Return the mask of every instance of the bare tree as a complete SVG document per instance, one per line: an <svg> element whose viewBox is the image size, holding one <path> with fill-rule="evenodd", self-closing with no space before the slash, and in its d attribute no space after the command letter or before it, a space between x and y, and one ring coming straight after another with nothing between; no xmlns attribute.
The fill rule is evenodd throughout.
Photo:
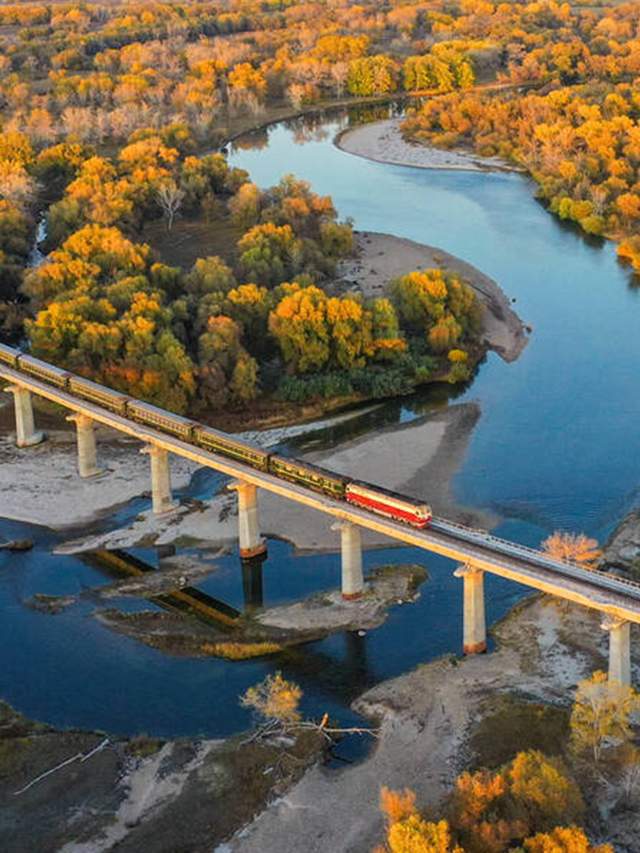
<svg viewBox="0 0 640 853"><path fill-rule="evenodd" d="M156 191L156 195L158 203L163 212L164 218L166 219L168 232L172 229L175 217L182 205L186 193L172 180L161 184Z"/></svg>
<svg viewBox="0 0 640 853"><path fill-rule="evenodd" d="M330 73L334 83L336 96L339 98L343 96L345 84L348 76L349 67L347 62L336 62L331 66Z"/></svg>
<svg viewBox="0 0 640 853"><path fill-rule="evenodd" d="M7 160L0 162L0 199L5 199L22 211L26 211L35 199L38 191L38 184L26 171L22 165Z"/></svg>

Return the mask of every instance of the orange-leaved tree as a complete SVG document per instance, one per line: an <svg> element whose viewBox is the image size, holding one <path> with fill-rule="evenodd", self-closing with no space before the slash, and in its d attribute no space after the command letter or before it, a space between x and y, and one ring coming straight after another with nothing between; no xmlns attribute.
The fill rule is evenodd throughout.
<svg viewBox="0 0 640 853"><path fill-rule="evenodd" d="M375 853L463 853L462 849L453 842L449 825L446 820L435 822L424 820L417 811L415 803L416 797L414 792L409 789L394 791L382 786L380 797L380 806L386 818L386 835L385 844L376 848Z"/></svg>
<svg viewBox="0 0 640 853"><path fill-rule="evenodd" d="M556 531L542 542L542 550L550 556L556 559L576 562L588 568L594 567L595 563L601 558L602 552L596 540L581 533L576 534L563 531Z"/></svg>

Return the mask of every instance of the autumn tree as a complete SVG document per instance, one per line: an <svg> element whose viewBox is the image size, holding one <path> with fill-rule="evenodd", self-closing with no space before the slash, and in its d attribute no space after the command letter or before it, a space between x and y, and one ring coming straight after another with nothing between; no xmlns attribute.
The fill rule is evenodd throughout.
<svg viewBox="0 0 640 853"><path fill-rule="evenodd" d="M261 721L268 722L274 720L284 724L295 724L301 720L299 705L303 692L295 683L285 679L279 671L273 675L269 675L257 685L247 689L239 702L242 706L251 710Z"/></svg>
<svg viewBox="0 0 640 853"><path fill-rule="evenodd" d="M385 95L396 91L397 87L398 68L396 62L391 58L382 54L355 59L350 62L347 79L347 88L350 94L360 96Z"/></svg>
<svg viewBox="0 0 640 853"><path fill-rule="evenodd" d="M229 88L229 96L230 104L237 109L245 108L252 112L258 112L263 103L267 88L267 82L261 71L255 68L248 61L237 65L230 71L227 77Z"/></svg>
<svg viewBox="0 0 640 853"><path fill-rule="evenodd" d="M554 559L575 562L587 568L593 568L602 555L602 551L598 548L598 541L583 534L577 534L561 531L556 531L541 543L541 547L546 554Z"/></svg>
<svg viewBox="0 0 640 853"><path fill-rule="evenodd" d="M195 391L193 364L183 344L174 333L174 314L168 303L175 286L175 272L163 265L151 263L149 246L131 243L115 228L87 225L67 239L59 249L51 253L46 263L29 272L23 287L39 311L26 325L33 352L40 357L157 404L179 411L185 411Z"/></svg>
<svg viewBox="0 0 640 853"><path fill-rule="evenodd" d="M524 841L523 847L526 853L613 853L613 848L609 843L595 846L590 843L588 838L582 829L575 827L558 827L548 833L540 833Z"/></svg>
<svg viewBox="0 0 640 853"><path fill-rule="evenodd" d="M393 791L383 785L380 795L380 806L386 820L386 837L384 846L377 847L374 853L463 853L462 849L453 843L449 826L447 821L432 822L422 819L416 807L416 797L414 792L408 789L401 791Z"/></svg>
<svg viewBox="0 0 640 853"><path fill-rule="evenodd" d="M329 360L331 350L330 335L327 323L326 310L327 299L323 291L316 287L301 288L294 283L269 316L269 330L278 343L284 361L294 373L302 373L319 370L325 367Z"/></svg>
<svg viewBox="0 0 640 853"><path fill-rule="evenodd" d="M245 403L255 398L257 391L258 370L256 361L247 353L241 341L241 330L235 321L227 316L221 314L208 317L206 329L200 336L198 342L198 359L199 395L202 403L210 407L218 407L230 403Z"/></svg>
<svg viewBox="0 0 640 853"><path fill-rule="evenodd" d="M584 804L578 787L558 760L545 757L538 751L533 750L519 754L500 770L493 772L485 770L463 773L457 780L451 806L451 825L459 835L461 843L468 853L498 853L521 841L533 832L552 830L557 824L571 824L577 822L584 814Z"/></svg>
<svg viewBox="0 0 640 853"><path fill-rule="evenodd" d="M437 269L431 269L409 273L391 282L391 291L401 324L412 333L423 332L431 349L437 353L448 351L456 344L478 328L480 319L480 307L472 289L455 274Z"/></svg>
<svg viewBox="0 0 640 853"><path fill-rule="evenodd" d="M571 749L578 759L586 761L598 767L607 755L629 742L632 736L630 716L640 709L640 697L630 686L609 680L606 673L598 671L589 678L580 682L577 689L571 716Z"/></svg>
<svg viewBox="0 0 640 853"><path fill-rule="evenodd" d="M274 286L290 278L303 268L304 251L301 241L296 238L290 224L279 226L268 222L253 227L238 241L239 267L245 279L261 284Z"/></svg>

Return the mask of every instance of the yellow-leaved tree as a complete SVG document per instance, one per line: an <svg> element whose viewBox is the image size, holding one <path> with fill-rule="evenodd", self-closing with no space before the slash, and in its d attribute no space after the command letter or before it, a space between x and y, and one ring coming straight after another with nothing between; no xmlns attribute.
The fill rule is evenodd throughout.
<svg viewBox="0 0 640 853"><path fill-rule="evenodd" d="M239 700L242 706L250 709L265 721L277 721L284 724L289 724L299 722L301 718L299 703L303 693L299 686L294 683L283 678L282 673L278 672L272 675L268 675L261 683L249 688Z"/></svg>
<svg viewBox="0 0 640 853"><path fill-rule="evenodd" d="M445 819L437 822L428 821L421 817L416 808L414 792L409 789L394 792L383 785L380 796L380 806L386 818L386 835L385 844L376 848L375 853L465 853L462 849L453 842L449 825Z"/></svg>
<svg viewBox="0 0 640 853"><path fill-rule="evenodd" d="M591 677L580 682L578 686L570 720L571 734L571 747L575 756L597 766L601 763L608 751L617 749L629 743L632 736L630 717L632 713L640 709L640 695L629 686L618 682L609 680L606 673L597 670Z"/></svg>

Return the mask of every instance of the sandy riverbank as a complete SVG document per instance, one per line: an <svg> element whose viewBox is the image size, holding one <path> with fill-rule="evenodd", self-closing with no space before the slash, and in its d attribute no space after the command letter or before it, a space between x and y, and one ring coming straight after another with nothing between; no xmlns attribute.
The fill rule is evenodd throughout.
<svg viewBox="0 0 640 853"><path fill-rule="evenodd" d="M104 476L84 481L78 478L75 431L63 428L64 420L47 412L45 417L36 409L36 420L43 423L48 431L47 441L35 447L23 449L16 448L12 431L0 432L0 517L60 529L89 524L138 496L147 495L150 488L149 460L147 456L139 453L140 443L108 428L98 428L99 463L105 470ZM292 437L344 422L374 408L370 407L337 415L312 423L241 433L243 438L264 447L272 446ZM198 466L188 460L173 455L171 462L172 485L174 490L186 487ZM12 422L12 405L10 395L0 393L0 408L4 409L2 426ZM59 498L64 491L64 502Z"/></svg>
<svg viewBox="0 0 640 853"><path fill-rule="evenodd" d="M487 348L494 351L507 362L515 361L526 347L528 340L524 323L512 309L510 300L495 281L467 262L438 248L390 235L372 232L356 232L356 257L341 263L338 273L342 287L358 290L367 298L383 296L390 280L413 270L436 268L448 269L460 275L474 290L483 308L483 342Z"/></svg>
<svg viewBox="0 0 640 853"><path fill-rule="evenodd" d="M28 720L0 702L0 847L4 853L100 853L116 849L122 853L175 853L179 850L206 853L260 811L268 800L285 791L307 766L322 757L325 747L319 734L307 731L289 739L285 756L281 744L247 743L244 734L226 740L180 739L165 742L143 736L127 739L98 732L60 731Z"/></svg>
<svg viewBox="0 0 640 853"><path fill-rule="evenodd" d="M495 630L499 651L458 661L441 659L369 690L353 704L358 711L381 720L381 736L370 756L362 763L336 774L316 765L296 785L229 843L218 847L218 853L275 853L282 850L303 850L307 853L368 853L382 837L383 827L378 805L380 786L386 785L394 789L411 788L417 793L418 806L438 811L439 804L451 790L456 776L470 765L477 766L473 737L481 723L487 729L502 700L508 699L520 707L533 702L565 709L571 703L577 682L597 668L606 668L606 640L597 613L541 597L529 600L510 614ZM551 748L549 731L543 726L524 725L509 732L512 712L495 727L487 745L500 764L524 748ZM611 813L601 832L621 851L636 851L640 819L638 812Z"/></svg>
<svg viewBox="0 0 640 853"><path fill-rule="evenodd" d="M320 755L316 744L275 743L247 750L242 735L227 741L180 740L165 742L146 739L127 741L95 733L57 731L30 723L2 709L0 793L7 805L0 811L0 838L7 853L33 853L45 849L77 853L97 853L116 844L121 851L151 850L172 853L179 847L198 853L280 853L285 850L313 853L368 853L381 838L383 826L378 807L380 786L415 789L419 806L437 813L460 771L484 764L495 767L525 748L562 749L566 738L566 716L577 682L605 664L607 640L597 613L540 596L524 601L493 631L499 648L486 656L442 659L371 688L353 704L357 711L377 720L381 733L366 760L338 772L319 762L302 773ZM640 819L638 811L617 809L598 820L598 808L608 811L606 802L590 803L590 831L597 840L611 841L619 853L636 853ZM40 774L77 755L87 754L106 741L106 745L83 763L78 758L18 796L13 795ZM640 661L634 656L636 678Z"/></svg>
<svg viewBox="0 0 640 853"><path fill-rule="evenodd" d="M365 124L343 132L336 139L336 145L345 152L378 162L417 168L474 171L522 171L508 162L498 157L485 157L460 151L439 149L434 147L418 145L406 141L399 130L403 117L396 118Z"/></svg>
<svg viewBox="0 0 640 853"><path fill-rule="evenodd" d="M391 489L427 499L436 513L473 526L490 527L497 521L486 514L457 505L450 489L451 479L462 463L468 442L480 414L477 404L467 403L451 406L404 425L398 425L342 443L332 450L303 454L303 458L341 473L383 485ZM182 506L174 513L157 519L148 511L124 528L66 543L56 550L60 553L74 553L89 550L170 544L204 543L233 544L237 536L236 499L234 494L224 492L205 505ZM339 549L339 532L331 529L332 519L323 513L292 502L270 493L262 492L260 498L260 522L262 533L291 541L298 551L335 551ZM392 542L379 534L364 530L362 539L365 547L390 546Z"/></svg>

